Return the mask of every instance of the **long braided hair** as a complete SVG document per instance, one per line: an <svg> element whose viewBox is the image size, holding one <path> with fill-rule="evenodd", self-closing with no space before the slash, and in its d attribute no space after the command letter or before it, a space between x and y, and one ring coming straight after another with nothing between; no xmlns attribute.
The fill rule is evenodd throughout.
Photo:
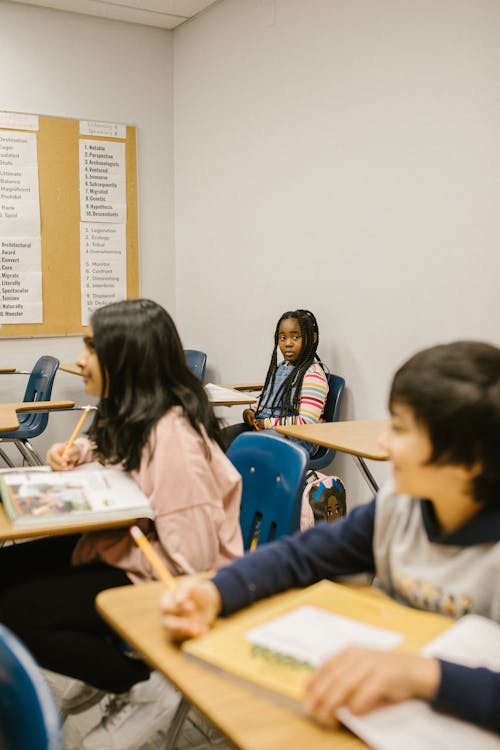
<svg viewBox="0 0 500 750"><path fill-rule="evenodd" d="M306 315L310 317L312 323L313 329L313 333L317 349L319 345L319 329L316 317L310 310L304 309L300 309L296 312ZM324 365L316 350L314 358L317 363L321 366L326 375L329 371L325 364Z"/></svg>
<svg viewBox="0 0 500 750"><path fill-rule="evenodd" d="M310 311L300 309L292 311L286 311L280 318L276 326L274 337L274 348L262 392L262 396L255 415L258 420L260 413L264 407L273 409L274 415L282 418L298 415L301 392L304 376L309 367L316 361L321 365L321 362L317 356L317 349L319 338L319 332L316 318ZM271 402L267 401L274 388L278 363L279 332L281 323L289 319L296 319L299 323L302 339L302 348L295 364L287 378L282 383ZM279 415L275 414L279 408Z"/></svg>

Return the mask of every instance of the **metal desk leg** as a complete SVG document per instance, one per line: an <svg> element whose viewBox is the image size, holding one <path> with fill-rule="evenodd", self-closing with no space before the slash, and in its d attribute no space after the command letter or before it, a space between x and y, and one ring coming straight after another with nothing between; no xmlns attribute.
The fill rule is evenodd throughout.
<svg viewBox="0 0 500 750"><path fill-rule="evenodd" d="M183 697L182 697L175 714L171 722L162 746L162 750L174 750L175 748L178 737L191 706L191 704Z"/></svg>
<svg viewBox="0 0 500 750"><path fill-rule="evenodd" d="M373 476L367 466L365 462L362 458L357 456L353 456L354 460L371 490L377 493L379 488Z"/></svg>

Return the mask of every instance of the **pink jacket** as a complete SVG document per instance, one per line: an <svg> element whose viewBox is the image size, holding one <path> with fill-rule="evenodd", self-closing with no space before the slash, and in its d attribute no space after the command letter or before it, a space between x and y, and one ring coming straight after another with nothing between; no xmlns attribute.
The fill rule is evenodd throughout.
<svg viewBox="0 0 500 750"><path fill-rule="evenodd" d="M241 495L241 477L219 447L208 439L203 440L184 416L180 407L173 407L159 420L143 453L139 470L131 475L148 498L155 512L155 522L145 519L139 520L139 525L171 572L175 574L198 572L218 567L243 554L243 549L239 518ZM72 562L76 565L99 560L124 570L134 584L158 578L148 561L130 537L127 529L85 533L75 548ZM81 463L93 460L92 444L85 437L76 441L83 449ZM153 447L151 461L149 447Z"/></svg>

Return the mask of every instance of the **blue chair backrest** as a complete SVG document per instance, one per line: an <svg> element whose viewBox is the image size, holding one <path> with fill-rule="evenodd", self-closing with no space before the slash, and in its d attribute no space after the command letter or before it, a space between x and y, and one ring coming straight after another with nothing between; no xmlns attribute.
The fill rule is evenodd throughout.
<svg viewBox="0 0 500 750"><path fill-rule="evenodd" d="M54 357L46 355L39 358L33 368L28 381L23 400L25 402L50 400L54 380L60 361ZM0 434L4 439L30 439L39 435L44 431L48 423L49 413L35 412L23 413L18 414L19 428L15 431Z"/></svg>
<svg viewBox="0 0 500 750"><path fill-rule="evenodd" d="M303 447L275 433L266 431L261 433L255 432L243 433L234 440L228 449L227 456L242 476L243 485L240 518L244 549L248 550L253 546L252 541L258 535L257 544L262 544L299 529L302 495L307 467L308 455Z"/></svg>
<svg viewBox="0 0 500 750"><path fill-rule="evenodd" d="M22 642L6 626L0 625L0 747L4 750L62 750L62 735L58 708L37 664Z"/></svg>
<svg viewBox="0 0 500 750"><path fill-rule="evenodd" d="M203 382L205 374L207 356L206 353L198 350L188 349L184 351L188 368L195 375Z"/></svg>
<svg viewBox="0 0 500 750"><path fill-rule="evenodd" d="M339 375L327 374L327 378L329 385L329 390L323 415L323 421L328 422L337 421L339 417L341 401L345 386L345 379ZM309 462L309 469L318 470L324 468L330 464L335 456L336 450L320 446Z"/></svg>

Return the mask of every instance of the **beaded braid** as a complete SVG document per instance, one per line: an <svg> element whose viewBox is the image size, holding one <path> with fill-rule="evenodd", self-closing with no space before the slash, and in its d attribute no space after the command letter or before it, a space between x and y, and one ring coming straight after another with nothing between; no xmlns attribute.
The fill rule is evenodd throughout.
<svg viewBox="0 0 500 750"><path fill-rule="evenodd" d="M310 310L304 309L300 309L296 312L309 316L312 322L313 332L316 336L316 350L319 345L319 329L317 321L315 316ZM315 356L315 361L321 366L325 373L329 372L328 368L324 364L316 351Z"/></svg>
<svg viewBox="0 0 500 750"><path fill-rule="evenodd" d="M260 411L266 406L274 408L279 406L280 410L279 418L298 415L302 385L305 373L314 361L321 363L316 352L319 339L319 332L315 316L309 310L286 311L280 318L275 329L274 340L274 348L262 392L264 394L272 392L274 386L277 368L277 352L279 345L279 329L282 321L289 319L296 319L299 323L302 339L302 348L297 361L290 374L281 385L271 404L260 402L255 416L258 420ZM295 386L295 390L292 401L292 391Z"/></svg>

